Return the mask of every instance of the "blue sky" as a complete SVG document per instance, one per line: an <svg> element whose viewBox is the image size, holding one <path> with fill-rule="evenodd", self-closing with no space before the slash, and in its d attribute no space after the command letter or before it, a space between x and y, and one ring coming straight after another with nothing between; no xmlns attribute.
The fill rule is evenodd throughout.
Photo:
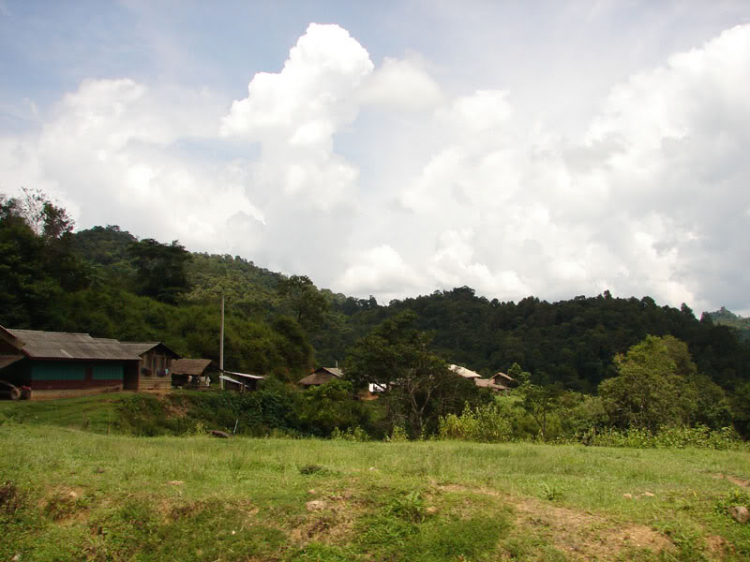
<svg viewBox="0 0 750 562"><path fill-rule="evenodd" d="M80 228L115 223L139 236L180 241L193 250L241 255L271 269L310 275L318 285L357 296L374 295L381 301L467 284L488 297L514 301L530 294L551 300L610 290L620 296L653 295L660 303L749 312L746 240L750 221L749 173L744 162L750 140L750 5L745 1L691 2L585 1L492 2L488 1L294 2L57 2L0 0L0 127L0 192L15 194L21 186L45 190L72 211Z"/></svg>

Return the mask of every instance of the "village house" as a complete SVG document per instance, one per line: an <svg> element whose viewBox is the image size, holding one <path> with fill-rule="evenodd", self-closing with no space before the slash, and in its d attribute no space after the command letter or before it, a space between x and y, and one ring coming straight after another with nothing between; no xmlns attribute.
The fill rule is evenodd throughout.
<svg viewBox="0 0 750 562"><path fill-rule="evenodd" d="M306 388L313 386L319 386L331 381L331 380L343 378L343 371L336 367L320 367L309 375L300 380L298 384Z"/></svg>
<svg viewBox="0 0 750 562"><path fill-rule="evenodd" d="M195 359L181 358L171 362L171 373L172 385L177 387L194 386L203 387L208 386L210 381L209 372L216 370L213 361L209 359Z"/></svg>
<svg viewBox="0 0 750 562"><path fill-rule="evenodd" d="M242 393L257 390L258 383L266 377L260 375L256 375L227 371L223 371L223 374L219 377L225 390L235 391Z"/></svg>
<svg viewBox="0 0 750 562"><path fill-rule="evenodd" d="M491 378L487 379L482 378L480 374L467 368L453 364L448 368L461 377L471 380L473 380L475 385L480 388L485 388L497 392L507 393L509 389L507 385L501 383L501 379L500 375L514 381L511 377L502 373L498 373Z"/></svg>
<svg viewBox="0 0 750 562"><path fill-rule="evenodd" d="M124 384L124 390L143 391L168 391L172 388L171 370L172 362L181 357L162 342L120 342L121 345L139 358L138 368L135 377L127 377Z"/></svg>
<svg viewBox="0 0 750 562"><path fill-rule="evenodd" d="M512 377L502 372L498 372L491 377L493 384L506 387L508 389L513 388L519 385L518 381Z"/></svg>
<svg viewBox="0 0 750 562"><path fill-rule="evenodd" d="M0 325L0 379L11 383L18 387L31 387L31 399L49 399L78 396L120 390L129 382L137 378L140 357L117 340L91 337L90 334L7 329Z"/></svg>

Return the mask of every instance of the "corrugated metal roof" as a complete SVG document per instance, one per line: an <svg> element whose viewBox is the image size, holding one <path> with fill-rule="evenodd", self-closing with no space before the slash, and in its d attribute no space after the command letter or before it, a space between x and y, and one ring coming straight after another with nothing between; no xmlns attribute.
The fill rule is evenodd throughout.
<svg viewBox="0 0 750 562"><path fill-rule="evenodd" d="M155 348L160 347L169 354L178 359L181 356L162 342L120 342L120 344L127 347L130 351L134 352L138 355L142 355Z"/></svg>
<svg viewBox="0 0 750 562"><path fill-rule="evenodd" d="M81 333L55 332L24 330L6 330L23 342L21 349L25 354L34 359L59 359L134 360L140 359L134 352L116 340L92 338L89 334Z"/></svg>
<svg viewBox="0 0 750 562"><path fill-rule="evenodd" d="M213 362L209 359L179 359L172 362L170 373L174 375L202 375L206 369Z"/></svg>
<svg viewBox="0 0 750 562"><path fill-rule="evenodd" d="M337 367L320 367L314 372L317 373L323 371L327 372L338 378L343 378L344 374L343 370Z"/></svg>
<svg viewBox="0 0 750 562"><path fill-rule="evenodd" d="M320 385L324 384L333 380L338 377L326 371L321 372L321 368L319 370L307 376L300 380L298 384L305 386Z"/></svg>
<svg viewBox="0 0 750 562"><path fill-rule="evenodd" d="M471 370L464 367L453 364L449 366L450 370L464 378L471 379L476 379L481 378L481 375Z"/></svg>
<svg viewBox="0 0 750 562"><path fill-rule="evenodd" d="M224 371L224 373L234 376L256 380L262 380L265 378L264 376L248 374L240 373L236 372Z"/></svg>

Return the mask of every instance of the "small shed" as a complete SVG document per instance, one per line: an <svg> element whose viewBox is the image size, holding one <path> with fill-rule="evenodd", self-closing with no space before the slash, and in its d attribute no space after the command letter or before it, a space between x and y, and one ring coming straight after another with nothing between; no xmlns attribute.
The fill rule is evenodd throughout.
<svg viewBox="0 0 750 562"><path fill-rule="evenodd" d="M263 376L257 375L225 371L224 371L222 375L220 375L220 379L224 381L224 386L225 390L230 390L238 392L242 392L255 391L259 382L265 378Z"/></svg>
<svg viewBox="0 0 750 562"><path fill-rule="evenodd" d="M172 388L171 369L173 360L180 359L179 355L165 344L161 342L124 342L120 344L140 358L136 377L126 378L124 390L145 391L168 391Z"/></svg>
<svg viewBox="0 0 750 562"><path fill-rule="evenodd" d="M504 386L509 389L517 386L520 384L517 380L503 372L498 372L490 378L494 384Z"/></svg>
<svg viewBox="0 0 750 562"><path fill-rule="evenodd" d="M335 379L341 379L344 375L343 370L336 367L320 367L309 375L300 380L298 384L306 388L313 386L319 386L327 383Z"/></svg>
<svg viewBox="0 0 750 562"><path fill-rule="evenodd" d="M478 378L480 379L474 379L475 384L477 387L484 388L491 390L495 392L506 393L508 392L508 388L501 384L496 384L492 378L488 379Z"/></svg>
<svg viewBox="0 0 750 562"><path fill-rule="evenodd" d="M209 386L210 379L209 372L215 370L213 361L209 359L194 359L182 358L173 361L171 369L172 386Z"/></svg>

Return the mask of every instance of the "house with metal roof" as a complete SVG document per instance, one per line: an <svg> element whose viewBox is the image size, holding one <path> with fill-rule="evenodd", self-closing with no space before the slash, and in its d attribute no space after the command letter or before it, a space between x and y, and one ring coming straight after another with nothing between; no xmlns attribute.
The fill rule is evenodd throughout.
<svg viewBox="0 0 750 562"><path fill-rule="evenodd" d="M172 362L181 359L178 354L162 342L119 342L122 346L139 357L138 369L135 377L128 377L124 385L124 390L143 391L169 391L172 386Z"/></svg>
<svg viewBox="0 0 750 562"><path fill-rule="evenodd" d="M306 388L313 386L319 386L331 381L331 380L343 378L343 370L335 367L320 367L309 375L300 380L298 384Z"/></svg>
<svg viewBox="0 0 750 562"><path fill-rule="evenodd" d="M216 370L213 360L207 359L196 359L183 358L172 361L171 366L171 374L173 386L208 386L209 371Z"/></svg>
<svg viewBox="0 0 750 562"><path fill-rule="evenodd" d="M137 375L139 355L115 339L92 338L89 334L8 329L0 326L0 380L5 380L19 387L24 386L31 387L31 399L45 399L78 396L102 392L122 390L126 381Z"/></svg>

